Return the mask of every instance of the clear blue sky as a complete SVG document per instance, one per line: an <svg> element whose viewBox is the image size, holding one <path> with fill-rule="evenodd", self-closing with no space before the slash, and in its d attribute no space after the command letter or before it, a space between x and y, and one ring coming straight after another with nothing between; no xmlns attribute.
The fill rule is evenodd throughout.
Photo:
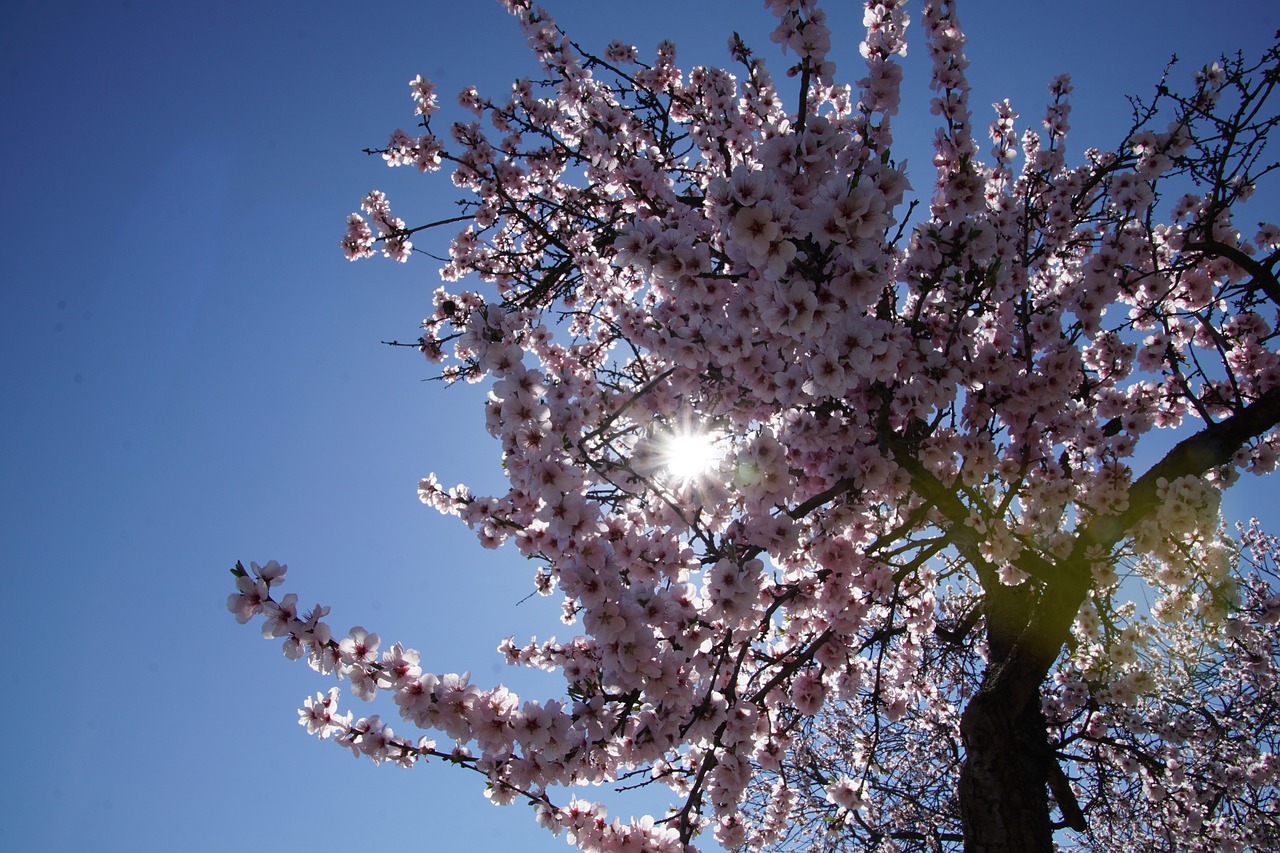
<svg viewBox="0 0 1280 853"><path fill-rule="evenodd" d="M291 591L334 606L334 626L362 625L422 650L426 666L544 696L553 688L504 668L493 650L502 636L564 633L553 608L526 602L530 571L512 552L483 552L465 530L418 504L414 484L426 472L491 488L497 481L497 447L484 433L479 390L420 382L430 371L413 353L379 346L379 339L412 339L437 282L432 262L347 264L336 245L346 216L370 188L384 189L410 224L447 213L456 193L445 178L390 171L358 151L413 123L407 80L423 72L447 95L472 82L495 94L532 67L516 27L495 2L429 0L389 7L327 2L72 2L9 0L0 32L3 294L0 389L4 420L0 623L12 650L0 688L9 733L0 760L0 849L11 851L433 850L530 851L566 849L534 826L525 808L493 809L481 795L481 780L451 769L375 767L306 736L293 713L305 696L330 685L225 612L235 559L289 562ZM984 0L959 7L969 33L976 109L1005 96L1037 124L1049 78L1069 70L1076 80L1075 148L1117 141L1127 112L1123 93L1149 91L1170 52L1187 58L1186 70L1222 51L1266 45L1280 22L1272 2L1079 2L1068 5ZM662 36L676 39L682 64L727 61L725 38L736 28L768 58L771 17L753 1L649 0L645 3L545 1L576 38L597 48L618 36L649 52ZM856 75L859 15L831 3L842 79ZM926 166L932 129L924 102L914 99L898 127L920 147L911 162ZM1227 511L1257 511L1265 488L1230 499ZM912 91L924 88L913 40Z"/></svg>

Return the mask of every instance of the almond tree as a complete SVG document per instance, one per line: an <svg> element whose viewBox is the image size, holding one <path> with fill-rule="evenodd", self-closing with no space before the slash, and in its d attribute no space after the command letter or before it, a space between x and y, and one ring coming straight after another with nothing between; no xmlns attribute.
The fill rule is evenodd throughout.
<svg viewBox="0 0 1280 853"><path fill-rule="evenodd" d="M926 2L921 17L939 120L933 186L910 184L893 146L908 15L901 0L867 3L863 77L839 82L824 14L813 0L768 0L794 83L781 86L738 36L729 42L734 68L679 69L669 42L651 59L616 41L600 56L582 49L527 0L507 0L543 70L496 100L469 89L458 100L475 118L441 129L431 82L410 82L420 126L377 150L390 165L453 171L461 215L411 228L376 191L348 221L346 256L409 259L418 231L462 223L441 273L441 286L417 346L448 380L490 381L486 427L501 443L510 490L490 497L421 480L422 501L469 524L486 548L507 544L532 562L536 591L562 597L571 640L502 644L509 663L563 672L566 693L540 702L431 670L436 663L359 627L335 638L321 609L299 615L296 595L277 596L283 565L237 567L236 617L265 616L263 633L364 699L389 690L405 723L446 741L397 735L380 717L339 712L337 688L306 702L303 725L375 760L411 764L433 757L485 774L492 801L532 803L540 823L586 850L683 850L708 828L723 847L1045 852L1061 846L1226 850L1278 846L1275 541L1253 527L1233 541L1219 523L1219 494L1242 474L1271 474L1280 448L1279 226L1238 223L1240 208L1277 167L1265 159L1280 53L1222 59L1183 79L1176 68L1136 110L1120 144L1067 163L1070 81L1054 80L1042 130L1020 132L1009 103L997 104L987 143L975 129L954 2ZM669 814L606 821L599 805L562 792L577 782L667 785L675 798ZM1178 429L1167 453L1138 452Z"/></svg>

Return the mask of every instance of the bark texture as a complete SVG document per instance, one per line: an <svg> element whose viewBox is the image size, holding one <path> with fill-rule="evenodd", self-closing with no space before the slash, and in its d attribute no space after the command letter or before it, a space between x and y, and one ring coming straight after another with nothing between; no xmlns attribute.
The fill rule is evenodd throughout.
<svg viewBox="0 0 1280 853"><path fill-rule="evenodd" d="M978 693L968 706L961 721L967 757L961 771L959 792L964 825L965 849L971 853L1015 853L1053 850L1049 800L1047 790L1049 753L1045 741L1044 723L1038 709L1026 705L1017 713L997 691Z"/></svg>

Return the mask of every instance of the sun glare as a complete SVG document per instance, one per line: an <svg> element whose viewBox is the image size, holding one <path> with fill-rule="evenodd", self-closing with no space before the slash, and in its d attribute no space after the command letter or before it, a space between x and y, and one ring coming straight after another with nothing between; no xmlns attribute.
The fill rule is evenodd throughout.
<svg viewBox="0 0 1280 853"><path fill-rule="evenodd" d="M693 431L686 431L671 436L665 441L663 450L664 466L673 479L683 482L694 479L704 474L716 460L715 435Z"/></svg>

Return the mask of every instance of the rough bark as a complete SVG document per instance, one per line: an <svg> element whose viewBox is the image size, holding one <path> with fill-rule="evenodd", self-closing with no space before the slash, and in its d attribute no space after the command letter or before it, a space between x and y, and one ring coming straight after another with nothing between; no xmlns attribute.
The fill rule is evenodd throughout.
<svg viewBox="0 0 1280 853"><path fill-rule="evenodd" d="M1030 583L1007 587L994 580L984 597L983 612L987 636L989 665L981 686L962 714L961 732L966 752L958 786L967 853L1052 853L1052 823L1048 784L1055 759L1049 746L1045 721L1041 711L1039 687L1065 641L1070 622L1044 619L1047 614L1072 605L1070 601L1053 601L1070 587L1075 590L1074 604L1077 609L1084 586L1060 583L1056 589L1037 590Z"/></svg>
<svg viewBox="0 0 1280 853"><path fill-rule="evenodd" d="M1017 711L997 689L979 693L971 700L964 713L961 726L967 755L960 774L959 789L966 853L1011 853L1053 851L1052 829L1047 791L1048 774L1044 722L1038 709L1027 704Z"/></svg>

